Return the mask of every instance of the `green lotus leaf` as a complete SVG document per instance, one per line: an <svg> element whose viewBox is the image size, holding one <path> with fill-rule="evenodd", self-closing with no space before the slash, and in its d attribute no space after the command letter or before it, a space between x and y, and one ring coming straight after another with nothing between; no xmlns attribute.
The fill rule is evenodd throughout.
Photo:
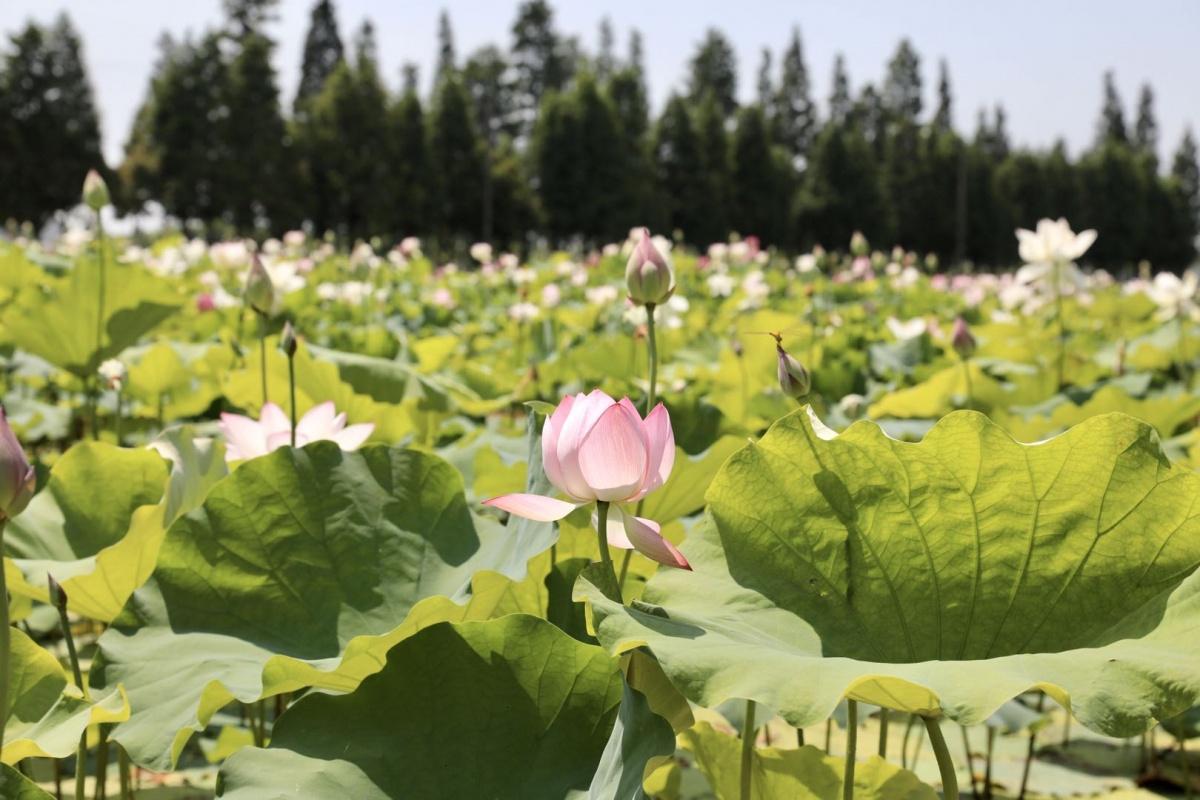
<svg viewBox="0 0 1200 800"><path fill-rule="evenodd" d="M805 411L791 414L729 460L710 487L708 522L694 528L683 548L695 571L660 570L631 609L612 603L583 577L576 592L592 602L599 641L615 652L648 645L676 686L693 701L710 708L730 698L752 699L777 710L792 726L807 726L827 717L843 697L924 715L943 715L966 725L982 722L1012 696L1041 687L1096 732L1128 737L1191 706L1200 692L1200 580L1193 573L1200 560L1200 476L1168 462L1151 427L1119 414L1094 418L1041 445L1021 445L981 414L960 411L943 419L917 445L890 440L871 422L859 422L838 436Z"/></svg>
<svg viewBox="0 0 1200 800"><path fill-rule="evenodd" d="M133 590L148 576L154 553L146 553L146 533L161 527L161 512L154 512L167 484L167 462L151 449L123 449L102 442L82 442L69 449L52 469L46 487L34 497L26 511L8 523L4 538L5 552L21 572L20 579L10 586L12 593L47 602L47 575L53 575L68 593L70 610L92 618L110 620ZM114 592L106 588L114 581L126 587ZM114 572L134 576L127 580L111 577ZM130 535L134 540L121 546Z"/></svg>
<svg viewBox="0 0 1200 800"><path fill-rule="evenodd" d="M508 578L521 578L533 550L517 553L510 535L494 520L474 517L464 499L461 479L449 464L428 453L376 445L348 454L331 442L316 442L300 450L286 448L244 463L209 492L202 506L178 519L167 532L154 573L102 637L92 682L99 686L125 685L136 715L113 733L137 762L158 768L172 765L192 732L203 729L214 712L234 699L246 702L311 686L345 692L382 666L387 649L426 625L463 614L474 573L508 564ZM484 605L515 604L505 586L492 586Z"/></svg>
<svg viewBox="0 0 1200 800"><path fill-rule="evenodd" d="M751 797L757 800L775 800L782 797L791 800L824 800L841 797L845 759L828 755L812 745L797 749L755 748L752 762ZM680 743L694 754L698 768L708 780L718 800L736 800L740 799L741 761L741 739L719 732L706 722L700 722L693 728L680 734ZM932 787L922 783L913 773L874 755L855 765L853 797L857 800L935 800L939 796Z"/></svg>
<svg viewBox="0 0 1200 800"><path fill-rule="evenodd" d="M9 587L27 598L47 601L46 575L51 573L67 592L70 611L105 622L115 618L134 591L150 577L167 527L178 517L198 506L212 486L227 474L223 445L217 440L195 438L189 426L169 430L143 450L122 449L99 443L83 443L71 449L53 468L49 485L11 525L8 531L20 531L20 540L12 549L19 554L46 556L10 561L21 570ZM80 557L73 560L56 558L73 552L78 547ZM164 457L170 464L170 476L163 480Z"/></svg>
<svg viewBox="0 0 1200 800"><path fill-rule="evenodd" d="M1079 423L1091 417L1107 413L1124 413L1153 425L1162 437L1169 437L1180 427L1200 414L1200 397L1187 391L1165 392L1142 398L1132 397L1119 386L1105 386L1080 405L1068 402L1059 404L1047 416L1031 416L1026 418L1010 413L997 414L998 420L1013 436L1022 441L1035 441Z"/></svg>
<svg viewBox="0 0 1200 800"><path fill-rule="evenodd" d="M99 350L96 339L99 316L100 268L93 256L80 260L65 278L47 280L51 297L33 287L26 287L6 313L5 323L12 341L20 348L41 357L81 378L90 378L103 360L114 357L174 313L180 306L179 296L168 283L152 275L140 266L109 264L106 279L106 303Z"/></svg>
<svg viewBox="0 0 1200 800"><path fill-rule="evenodd" d="M53 796L39 787L28 779L14 768L6 764L0 764L0 796L8 800L52 800Z"/></svg>
<svg viewBox="0 0 1200 800"><path fill-rule="evenodd" d="M643 780L649 770L653 770L675 752L675 735L670 723L653 711L646 697L625 681L618 717L589 788L588 800L639 800L646 797L643 787Z"/></svg>
<svg viewBox="0 0 1200 800"><path fill-rule="evenodd" d="M616 661L598 647L577 642L545 621L526 615L512 615L495 621L434 625L391 649L382 671L365 679L355 692L341 697L314 693L296 702L276 724L270 748L241 750L223 766L220 797L231 800L305 797L316 800L352 797L361 800L405 797L454 800L467 797L508 798L564 798L588 788L618 712L623 686Z"/></svg>
<svg viewBox="0 0 1200 800"><path fill-rule="evenodd" d="M105 722L118 722L129 718L129 707L124 693L119 687L94 693L86 700L73 685L69 684L66 674L56 659L18 628L12 631L11 662L11 697L8 708L4 710L7 718L3 745L0 751L0 761L10 765L29 757L65 758L76 750L81 735L87 726Z"/></svg>

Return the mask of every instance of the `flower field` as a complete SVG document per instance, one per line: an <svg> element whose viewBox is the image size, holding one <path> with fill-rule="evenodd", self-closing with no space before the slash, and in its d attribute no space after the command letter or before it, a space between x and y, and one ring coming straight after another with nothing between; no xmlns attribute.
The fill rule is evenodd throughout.
<svg viewBox="0 0 1200 800"><path fill-rule="evenodd" d="M1 797L444 798L914 798L1184 793L1200 776L1186 743L1200 732L1200 397L1195 390L1200 312L1196 272L1115 276L1083 266L1099 233L1046 220L1017 234L1022 263L1002 274L940 272L936 260L863 239L789 258L746 237L699 250L641 229L600 249L516 255L480 242L453 261L428 257L419 238L342 248L296 231L279 240L206 242L173 235L136 243L89 228L49 244L16 237L0 242L0 339L4 416L0 423L0 512L7 619L0 625ZM101 183L84 192L93 210L107 204Z"/></svg>

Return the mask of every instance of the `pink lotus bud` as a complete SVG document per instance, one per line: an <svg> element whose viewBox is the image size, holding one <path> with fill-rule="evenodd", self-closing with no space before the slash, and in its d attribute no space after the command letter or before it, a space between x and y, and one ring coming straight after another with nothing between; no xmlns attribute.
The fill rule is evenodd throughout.
<svg viewBox="0 0 1200 800"><path fill-rule="evenodd" d="M952 336L952 346L962 359L970 358L974 353L977 345L976 341L964 319L961 316L956 318L953 329Z"/></svg>
<svg viewBox="0 0 1200 800"><path fill-rule="evenodd" d="M36 477L34 469L29 463L22 447L10 427L4 409L0 405L0 525L21 513L26 507L34 494L36 486Z"/></svg>
<svg viewBox="0 0 1200 800"><path fill-rule="evenodd" d="M270 276L257 253L253 258L250 270L247 275L243 297L247 305L256 311L263 314L268 314L274 302L274 287Z"/></svg>
<svg viewBox="0 0 1200 800"><path fill-rule="evenodd" d="M198 311L203 312L209 312L215 310L216 306L213 296L209 293L201 293L196 300L196 306Z"/></svg>
<svg viewBox="0 0 1200 800"><path fill-rule="evenodd" d="M566 397L547 418L542 433L542 457L547 479L567 500L531 494L511 494L487 500L485 504L525 518L541 521L560 520L579 506L599 501L610 503L608 537L609 545L625 549L635 549L661 564L690 569L687 561L669 541L662 537L658 523L635 516L634 506L648 493L660 487L671 474L675 457L674 437L668 412L660 402L644 420L627 397L618 402L600 390Z"/></svg>
<svg viewBox="0 0 1200 800"><path fill-rule="evenodd" d="M797 399L801 399L807 396L811 389L811 378L810 374L800 361L786 352L781 345L777 344L777 375L780 387L784 394Z"/></svg>
<svg viewBox="0 0 1200 800"><path fill-rule="evenodd" d="M86 175L82 190L82 201L92 210L98 212L110 203L110 194L104 179L96 170L92 169Z"/></svg>
<svg viewBox="0 0 1200 800"><path fill-rule="evenodd" d="M674 275L668 263L652 242L648 229L642 227L641 235L629 257L626 268L626 281L630 299L641 305L658 305L669 299L675 288Z"/></svg>

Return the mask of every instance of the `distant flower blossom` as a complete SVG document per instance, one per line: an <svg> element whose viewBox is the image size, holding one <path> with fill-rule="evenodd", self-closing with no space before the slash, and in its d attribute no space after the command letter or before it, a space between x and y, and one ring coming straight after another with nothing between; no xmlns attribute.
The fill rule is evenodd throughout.
<svg viewBox="0 0 1200 800"><path fill-rule="evenodd" d="M263 406L258 420L246 416L228 413L222 413L219 427L226 441L226 461L233 462L258 457L291 444L291 423L286 413L277 404L269 403ZM296 446L302 446L312 441L327 440L336 442L342 450L357 450L370 437L375 427L373 423L346 426L346 413L338 414L331 400L312 407L296 424Z"/></svg>
<svg viewBox="0 0 1200 800"><path fill-rule="evenodd" d="M518 322L522 322L534 320L540 316L540 310L537 305L527 302L519 302L510 306L508 310L508 314L511 319Z"/></svg>

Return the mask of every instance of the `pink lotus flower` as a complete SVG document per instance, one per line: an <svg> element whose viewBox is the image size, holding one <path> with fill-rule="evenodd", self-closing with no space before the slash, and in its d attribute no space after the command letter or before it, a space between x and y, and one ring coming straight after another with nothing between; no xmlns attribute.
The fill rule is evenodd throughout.
<svg viewBox="0 0 1200 800"><path fill-rule="evenodd" d="M289 416L275 403L267 403L262 408L259 420L238 414L222 413L219 427L226 441L226 460L230 462L245 460L263 455L291 444L291 426ZM311 408L296 424L296 446L300 447L312 441L325 440L335 441L343 451L355 451L368 439L375 427L373 423L346 426L346 413L336 414L334 402L328 401Z"/></svg>
<svg viewBox="0 0 1200 800"><path fill-rule="evenodd" d="M594 502L611 502L606 533L609 545L623 549L635 549L661 564L691 569L683 555L661 535L660 524L637 516L624 505L635 503L665 482L674 466L675 444L668 412L661 403L643 420L627 397L618 402L599 389L566 397L546 420L542 434L543 467L552 485L570 499L564 500L539 495L520 493L496 497L483 503L528 519L547 522L562 519L578 507Z"/></svg>
<svg viewBox="0 0 1200 800"><path fill-rule="evenodd" d="M4 408L0 405L0 529L5 522L21 513L29 503L33 496L36 488L36 477L35 470L30 464L20 443L9 426ZM0 598L0 602L7 602L7 598ZM0 656L7 657L7 653L0 653Z"/></svg>

